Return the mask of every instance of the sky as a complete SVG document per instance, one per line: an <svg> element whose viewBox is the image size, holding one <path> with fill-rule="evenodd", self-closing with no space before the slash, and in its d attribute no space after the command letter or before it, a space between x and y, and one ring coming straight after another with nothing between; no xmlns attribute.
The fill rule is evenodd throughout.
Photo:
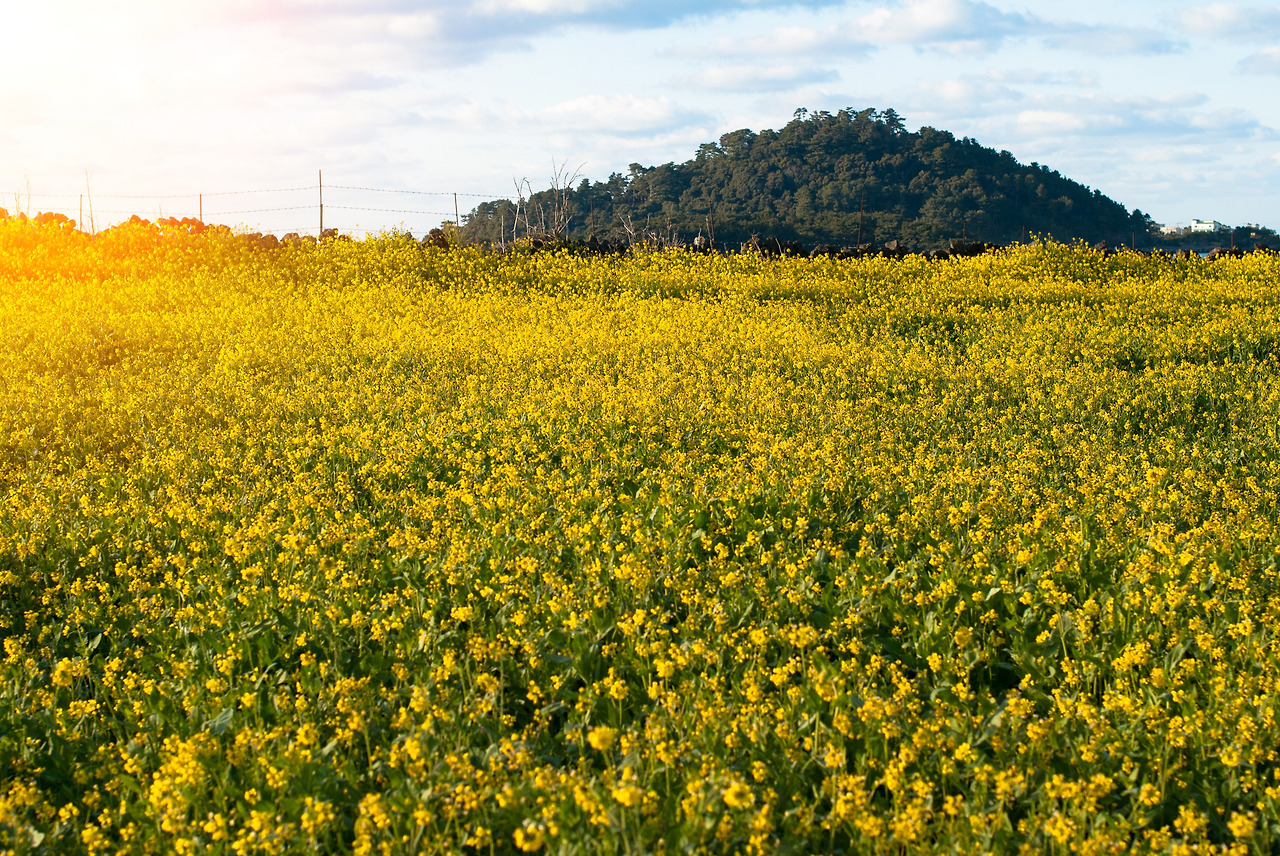
<svg viewBox="0 0 1280 856"><path fill-rule="evenodd" d="M600 181L634 163L649 165L691 159L699 145L738 128L781 128L798 109L893 108L911 130L928 125L1050 167L1170 226L1198 219L1280 225L1280 4L1076 0L1072 3L959 0L645 0L185 0L44 0L5 8L6 42L0 58L0 203L11 212L58 210L97 228L130 216L193 216L263 231L316 231L322 174L325 226L358 233L398 228L420 233L453 216L455 192L463 215L478 201L513 195L518 181L543 189L557 170Z"/></svg>

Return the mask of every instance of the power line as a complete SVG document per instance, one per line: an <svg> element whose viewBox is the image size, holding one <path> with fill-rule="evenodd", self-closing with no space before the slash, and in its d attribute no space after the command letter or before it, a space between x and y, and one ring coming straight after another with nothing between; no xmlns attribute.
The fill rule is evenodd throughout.
<svg viewBox="0 0 1280 856"><path fill-rule="evenodd" d="M488 194L443 192L391 189L334 185L330 186L336 189L341 189L373 192L424 195L431 195L450 196L454 195L489 199L501 197L501 194Z"/></svg>
<svg viewBox="0 0 1280 856"><path fill-rule="evenodd" d="M408 213L447 216L451 215L455 212L443 212L419 210L378 208L369 208L353 206L329 205L328 207L336 209L388 213Z"/></svg>
<svg viewBox="0 0 1280 856"><path fill-rule="evenodd" d="M296 187L222 191L202 193L164 194L109 194L97 193L91 194L94 198L109 199L195 199L202 195L206 197L270 193L302 192L316 190L318 185ZM486 194L458 192L407 190L337 185L330 185L331 188L358 191L417 195L458 196L488 199L505 198L500 194ZM21 191L13 195L33 199L74 199L87 195L82 193L72 194L55 194Z"/></svg>
<svg viewBox="0 0 1280 856"><path fill-rule="evenodd" d="M199 212L199 218L208 223L215 218L264 213L324 210L320 204L263 207L222 211L207 211L203 206L203 197L226 197L258 194L301 193L320 191L318 183L313 185L189 193L161 193L151 194L73 193L65 194L39 193L26 190L11 194L20 209L40 204L40 200L61 200L60 204L50 202L51 210L74 208L74 204L68 205L69 200L80 200L82 217L85 198L103 200L139 200L139 207L131 209L97 209L96 213L114 218L133 216L152 218L174 217ZM356 192L446 197L454 196L455 206L458 197L485 199L502 199L503 195L445 191L430 191L345 185L330 185L331 189ZM459 221L458 212L347 205L330 205L329 207L341 210L382 214L407 214ZM373 234L376 230L353 228L351 231ZM290 231L314 232L314 226ZM156 205L146 204L143 200L154 201ZM271 231L280 231L280 227L273 227Z"/></svg>
<svg viewBox="0 0 1280 856"><path fill-rule="evenodd" d="M295 210L303 210L314 209L318 206L311 205L309 206L296 206L254 209L246 209L230 211L214 212L209 212L209 216L223 216L233 214L256 213ZM138 214L137 209L97 209L96 213L111 214ZM165 212L158 212L162 217Z"/></svg>
<svg viewBox="0 0 1280 856"><path fill-rule="evenodd" d="M259 193L294 192L307 191L316 189L315 185L306 187L282 188L259 190L250 190L228 191L208 193L202 194L205 196L214 196L237 195Z"/></svg>
<svg viewBox="0 0 1280 856"><path fill-rule="evenodd" d="M137 209L105 209L95 208L95 214L125 214L127 215L138 214Z"/></svg>
<svg viewBox="0 0 1280 856"><path fill-rule="evenodd" d="M92 197L107 199L195 199L200 196L222 196L267 193L297 192L315 190L315 186L309 187L277 188L227 191L207 193L169 194L109 194L93 193ZM22 191L16 195L26 198L78 198L87 194L48 194Z"/></svg>
<svg viewBox="0 0 1280 856"><path fill-rule="evenodd" d="M247 209L219 212L211 212L209 216L223 216L231 214L257 213L268 212L296 210L313 210L317 208L317 205L303 205L301 206L295 206L251 209Z"/></svg>

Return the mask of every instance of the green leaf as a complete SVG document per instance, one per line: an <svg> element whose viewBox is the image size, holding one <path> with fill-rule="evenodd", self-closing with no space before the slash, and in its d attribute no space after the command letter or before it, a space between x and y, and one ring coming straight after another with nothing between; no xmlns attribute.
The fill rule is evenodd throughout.
<svg viewBox="0 0 1280 856"><path fill-rule="evenodd" d="M205 723L205 728L214 734L220 736L226 732L231 725L234 713L233 708L224 708L213 719L209 720Z"/></svg>

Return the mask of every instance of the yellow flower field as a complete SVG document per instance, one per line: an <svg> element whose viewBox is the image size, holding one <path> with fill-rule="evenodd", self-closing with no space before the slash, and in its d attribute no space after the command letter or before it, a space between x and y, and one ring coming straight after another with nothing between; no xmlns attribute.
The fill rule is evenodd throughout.
<svg viewBox="0 0 1280 856"><path fill-rule="evenodd" d="M422 249L406 235L265 249L224 231L171 235L138 223L95 236L11 218L0 229L0 853L416 853L1265 853L1280 850L1280 511L1280 255L1206 262L1099 254L1050 243L952 262L791 260L640 253L623 259Z"/></svg>

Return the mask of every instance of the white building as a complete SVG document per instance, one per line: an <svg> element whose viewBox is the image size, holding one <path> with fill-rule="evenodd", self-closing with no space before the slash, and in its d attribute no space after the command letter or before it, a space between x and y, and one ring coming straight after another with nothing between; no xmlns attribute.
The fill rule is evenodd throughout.
<svg viewBox="0 0 1280 856"><path fill-rule="evenodd" d="M1208 232L1225 231L1228 227L1224 224L1220 223L1215 220L1205 220L1193 219L1191 225L1190 232Z"/></svg>

